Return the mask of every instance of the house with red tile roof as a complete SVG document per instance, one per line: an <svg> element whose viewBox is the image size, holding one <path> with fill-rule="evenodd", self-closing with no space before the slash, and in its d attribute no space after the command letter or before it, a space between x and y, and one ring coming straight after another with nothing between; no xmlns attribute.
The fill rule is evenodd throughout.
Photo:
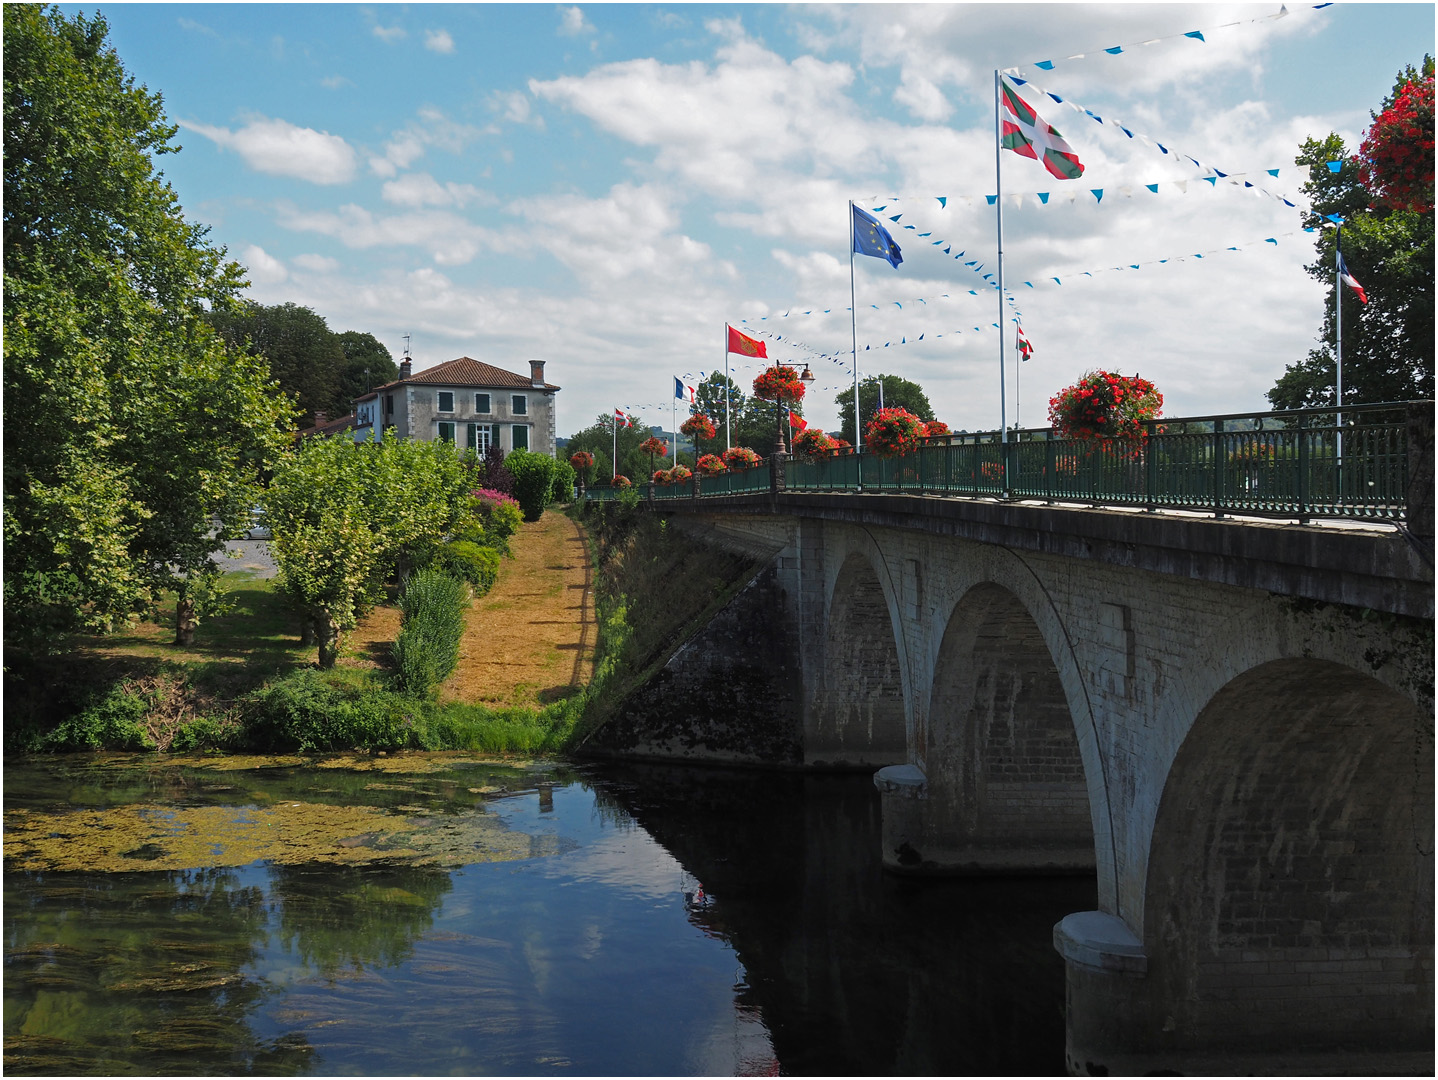
<svg viewBox="0 0 1438 1080"><path fill-rule="evenodd" d="M507 453L515 449L526 449L553 456L556 448L555 395L561 388L545 381L543 360L529 360L530 374L526 377L465 356L414 373L410 357L401 360L399 378L355 399L354 437L360 442L393 427L398 437L450 443L461 452L471 447L482 455L491 446L498 446Z"/></svg>

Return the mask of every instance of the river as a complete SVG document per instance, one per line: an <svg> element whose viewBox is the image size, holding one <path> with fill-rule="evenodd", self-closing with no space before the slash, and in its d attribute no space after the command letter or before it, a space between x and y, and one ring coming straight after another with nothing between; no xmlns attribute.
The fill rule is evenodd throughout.
<svg viewBox="0 0 1438 1080"><path fill-rule="evenodd" d="M350 759L173 759L115 754L5 760L5 1072L16 1074L707 1075L1027 1075L1063 1073L1063 964L1051 946L1052 924L1070 912L1094 907L1093 878L906 880L881 871L877 795L868 776L811 776L657 766L498 765L444 754Z"/></svg>

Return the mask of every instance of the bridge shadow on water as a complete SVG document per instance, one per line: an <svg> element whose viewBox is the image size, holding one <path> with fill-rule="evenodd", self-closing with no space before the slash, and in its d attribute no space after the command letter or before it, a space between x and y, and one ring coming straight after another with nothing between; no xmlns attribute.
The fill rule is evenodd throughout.
<svg viewBox="0 0 1438 1080"><path fill-rule="evenodd" d="M1063 1075L1064 1071L1064 965L1052 944L1052 926L1067 914L1096 906L1093 876L942 879L901 878L883 870L880 860L880 803L869 774L809 775L661 765L606 765L597 771L599 800L616 803L682 863L702 886L707 900L691 909L691 922L731 943L748 976L736 990L738 1008L758 1011L770 1033L779 1070L794 1075Z"/></svg>

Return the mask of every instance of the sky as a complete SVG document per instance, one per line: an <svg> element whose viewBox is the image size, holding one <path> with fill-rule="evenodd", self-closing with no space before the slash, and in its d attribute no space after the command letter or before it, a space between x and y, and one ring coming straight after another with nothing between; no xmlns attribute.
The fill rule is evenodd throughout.
<svg viewBox="0 0 1438 1080"><path fill-rule="evenodd" d="M1169 417L1266 410L1265 391L1317 342L1326 287L1302 269L1314 256L1294 157L1303 139L1338 131L1353 150L1400 69L1435 51L1433 4L1006 4L927 5L428 5L100 4L115 46L134 80L161 94L183 150L160 161L187 214L246 268L253 300L311 306L335 329L373 332L398 359L408 345L417 370L464 355L521 373L537 358L560 390L558 434L568 436L618 407L668 428L676 376L689 386L725 364L726 323L766 342L769 356L814 371L803 412L830 431L839 425L834 396L858 375L895 374L923 385L938 418L962 430L1044 426L1047 399L1094 368L1140 374L1158 384ZM1026 79L1017 91L1073 148L1086 169L1080 180L1054 179L1040 163L1005 151L1000 173L1006 302L998 300L994 69ZM902 249L901 266L850 251L849 200L876 215ZM759 369L750 358L729 355L730 375L747 391ZM1015 317L1035 350L1020 367L1012 344Z"/></svg>

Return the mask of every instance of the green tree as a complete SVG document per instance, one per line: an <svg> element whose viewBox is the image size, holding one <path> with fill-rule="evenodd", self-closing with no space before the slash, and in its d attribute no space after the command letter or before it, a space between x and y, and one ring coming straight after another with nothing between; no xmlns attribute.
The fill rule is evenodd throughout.
<svg viewBox="0 0 1438 1080"><path fill-rule="evenodd" d="M372 388L398 379L398 369L388 349L370 333L350 330L336 335L345 362L339 373L339 397L333 404L336 415L347 415L351 410L354 399L368 392Z"/></svg>
<svg viewBox="0 0 1438 1080"><path fill-rule="evenodd" d="M341 374L347 363L340 337L331 331L325 319L310 308L291 303L269 306L246 300L239 308L215 311L210 318L228 344L266 359L271 373L283 390L295 400L304 423L310 423L316 412L324 412L332 418L347 414L350 402L342 385Z"/></svg>
<svg viewBox="0 0 1438 1080"><path fill-rule="evenodd" d="M571 436L566 447L566 454L572 454L580 450L588 451L595 456L594 474L595 482L601 486L607 486L610 479L616 472L638 482L648 478L646 456L637 448L649 435L648 427L636 418L632 424L620 425L617 434L619 467L614 469L613 456L615 436L613 414L600 414L595 423Z"/></svg>
<svg viewBox="0 0 1438 1080"><path fill-rule="evenodd" d="M182 608L215 572L209 558L252 500L258 470L277 452L289 411L260 364L229 351L204 321L205 310L230 308L243 281L243 270L206 240L207 228L186 222L174 192L155 169L154 157L178 151L159 96L134 83L107 39L103 17L67 17L54 8L9 3L4 9L4 594L6 639L49 644L66 631L109 629L147 609L161 586L178 585Z"/></svg>
<svg viewBox="0 0 1438 1080"><path fill-rule="evenodd" d="M538 521L552 494L558 463L555 459L546 455L525 450L516 450L508 454L505 462L515 479L515 497L519 502L525 521Z"/></svg>
<svg viewBox="0 0 1438 1080"><path fill-rule="evenodd" d="M1308 168L1309 178L1301 189L1312 204L1303 224L1318 230L1315 242L1317 258L1304 269L1328 286L1319 347L1289 366L1266 395L1275 409L1328 406L1336 403L1337 302L1342 302L1344 402L1359 403L1431 398L1434 392L1434 213L1384 207L1360 183L1360 164L1337 134L1305 141L1295 162ZM1368 301L1365 305L1345 286L1340 297L1335 290L1336 249L1340 233L1330 226L1329 215L1342 217L1341 239L1344 261L1350 273L1363 285ZM1384 107L1412 80L1433 75L1433 59L1427 57L1421 73L1410 67L1402 72ZM1342 161L1338 174L1328 170L1328 161Z"/></svg>
<svg viewBox="0 0 1438 1080"><path fill-rule="evenodd" d="M460 526L469 510L464 472L453 449L438 443L399 440L390 431L381 442L356 443L348 437L309 438L277 464L266 500L280 582L318 638L320 667L333 667L344 637L381 597L384 580L430 562L446 538Z"/></svg>
<svg viewBox="0 0 1438 1080"><path fill-rule="evenodd" d="M864 378L859 383L860 422L866 426L878 409L880 380L883 387L883 403L885 407L902 407L926 421L934 420L935 416L925 393L919 384L893 375L883 374ZM835 402L840 411L841 425L840 437L856 445L854 422L854 389L850 387L836 395Z"/></svg>

